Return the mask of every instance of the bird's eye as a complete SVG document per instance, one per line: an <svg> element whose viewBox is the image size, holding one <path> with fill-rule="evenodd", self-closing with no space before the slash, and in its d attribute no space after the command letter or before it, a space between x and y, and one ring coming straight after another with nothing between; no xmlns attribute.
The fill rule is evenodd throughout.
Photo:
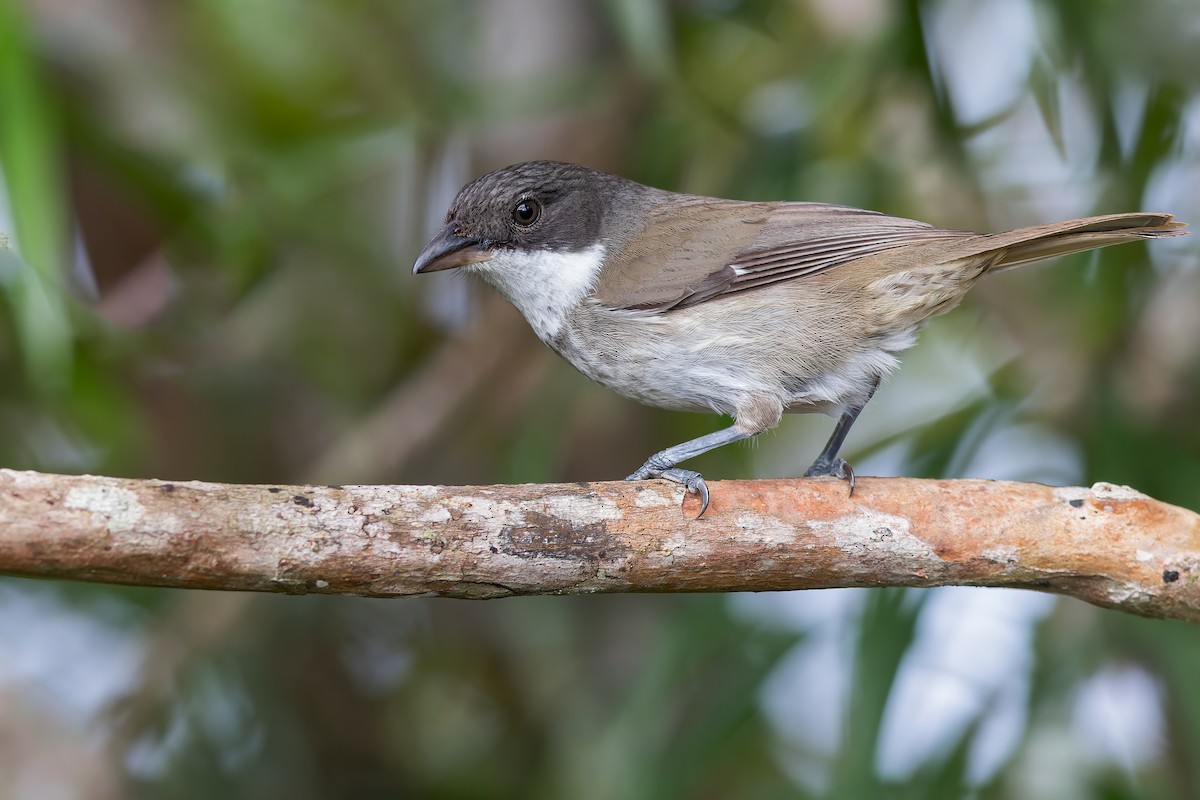
<svg viewBox="0 0 1200 800"><path fill-rule="evenodd" d="M513 211L513 219L516 224L522 227L530 227L537 221L540 216L542 208L539 202L531 198L526 198L518 202Z"/></svg>

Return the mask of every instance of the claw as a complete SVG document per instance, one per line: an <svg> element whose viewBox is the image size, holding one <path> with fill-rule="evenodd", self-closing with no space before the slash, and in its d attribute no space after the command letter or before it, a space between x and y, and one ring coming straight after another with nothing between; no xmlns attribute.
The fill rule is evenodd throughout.
<svg viewBox="0 0 1200 800"><path fill-rule="evenodd" d="M683 482L688 491L698 494L702 506L694 519L698 519L703 515L709 506L710 498L710 493L706 483L702 476L698 473L693 473L694 476Z"/></svg>
<svg viewBox="0 0 1200 800"><path fill-rule="evenodd" d="M699 519L703 515L709 506L710 498L710 492L704 479L700 473L675 467L659 470L648 467L644 465L624 480L629 481L662 478L683 485L687 491L698 495L701 503L701 508L695 519Z"/></svg>
<svg viewBox="0 0 1200 800"><path fill-rule="evenodd" d="M849 496L853 496L855 485L855 472L848 462L840 458L827 462L823 462L819 460L815 463L804 473L804 477L833 477L847 481L849 485Z"/></svg>

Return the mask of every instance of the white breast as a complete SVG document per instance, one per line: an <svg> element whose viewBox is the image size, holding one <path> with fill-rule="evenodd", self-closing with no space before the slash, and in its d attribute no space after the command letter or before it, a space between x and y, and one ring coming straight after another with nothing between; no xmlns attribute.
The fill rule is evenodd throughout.
<svg viewBox="0 0 1200 800"><path fill-rule="evenodd" d="M545 250L525 251L503 251L489 261L469 266L468 270L486 280L520 311L541 340L548 341L559 335L567 314L589 295L597 280L603 263L605 248L601 243L577 252L565 252Z"/></svg>

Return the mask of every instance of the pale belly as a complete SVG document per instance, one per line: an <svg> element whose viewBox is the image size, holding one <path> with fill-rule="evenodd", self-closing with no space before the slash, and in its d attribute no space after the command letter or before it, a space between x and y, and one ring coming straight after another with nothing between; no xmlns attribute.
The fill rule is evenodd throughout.
<svg viewBox="0 0 1200 800"><path fill-rule="evenodd" d="M749 307L720 299L691 308L659 314L642 314L581 306L559 336L547 343L586 376L626 397L649 405L672 410L707 412L733 415L753 397L770 397L788 411L836 413L867 398L876 380L897 366L896 353L913 343L913 330L886 338L845 335L813 337L811 331L845 331L847 324L836 307L808 308L808 319L794 303L759 303Z"/></svg>

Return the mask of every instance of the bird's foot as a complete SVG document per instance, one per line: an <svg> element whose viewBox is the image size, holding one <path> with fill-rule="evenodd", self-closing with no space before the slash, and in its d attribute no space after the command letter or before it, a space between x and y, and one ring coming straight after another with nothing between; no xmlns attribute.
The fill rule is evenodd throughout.
<svg viewBox="0 0 1200 800"><path fill-rule="evenodd" d="M662 478L683 485L687 491L697 494L702 505L696 519L703 515L709 506L710 494L706 483L700 472L674 467L658 469L647 463L625 479L629 481Z"/></svg>
<svg viewBox="0 0 1200 800"><path fill-rule="evenodd" d="M855 484L855 473L851 466L842 458L833 459L819 459L804 473L804 477L835 477L847 481L849 485L849 495L853 495Z"/></svg>

